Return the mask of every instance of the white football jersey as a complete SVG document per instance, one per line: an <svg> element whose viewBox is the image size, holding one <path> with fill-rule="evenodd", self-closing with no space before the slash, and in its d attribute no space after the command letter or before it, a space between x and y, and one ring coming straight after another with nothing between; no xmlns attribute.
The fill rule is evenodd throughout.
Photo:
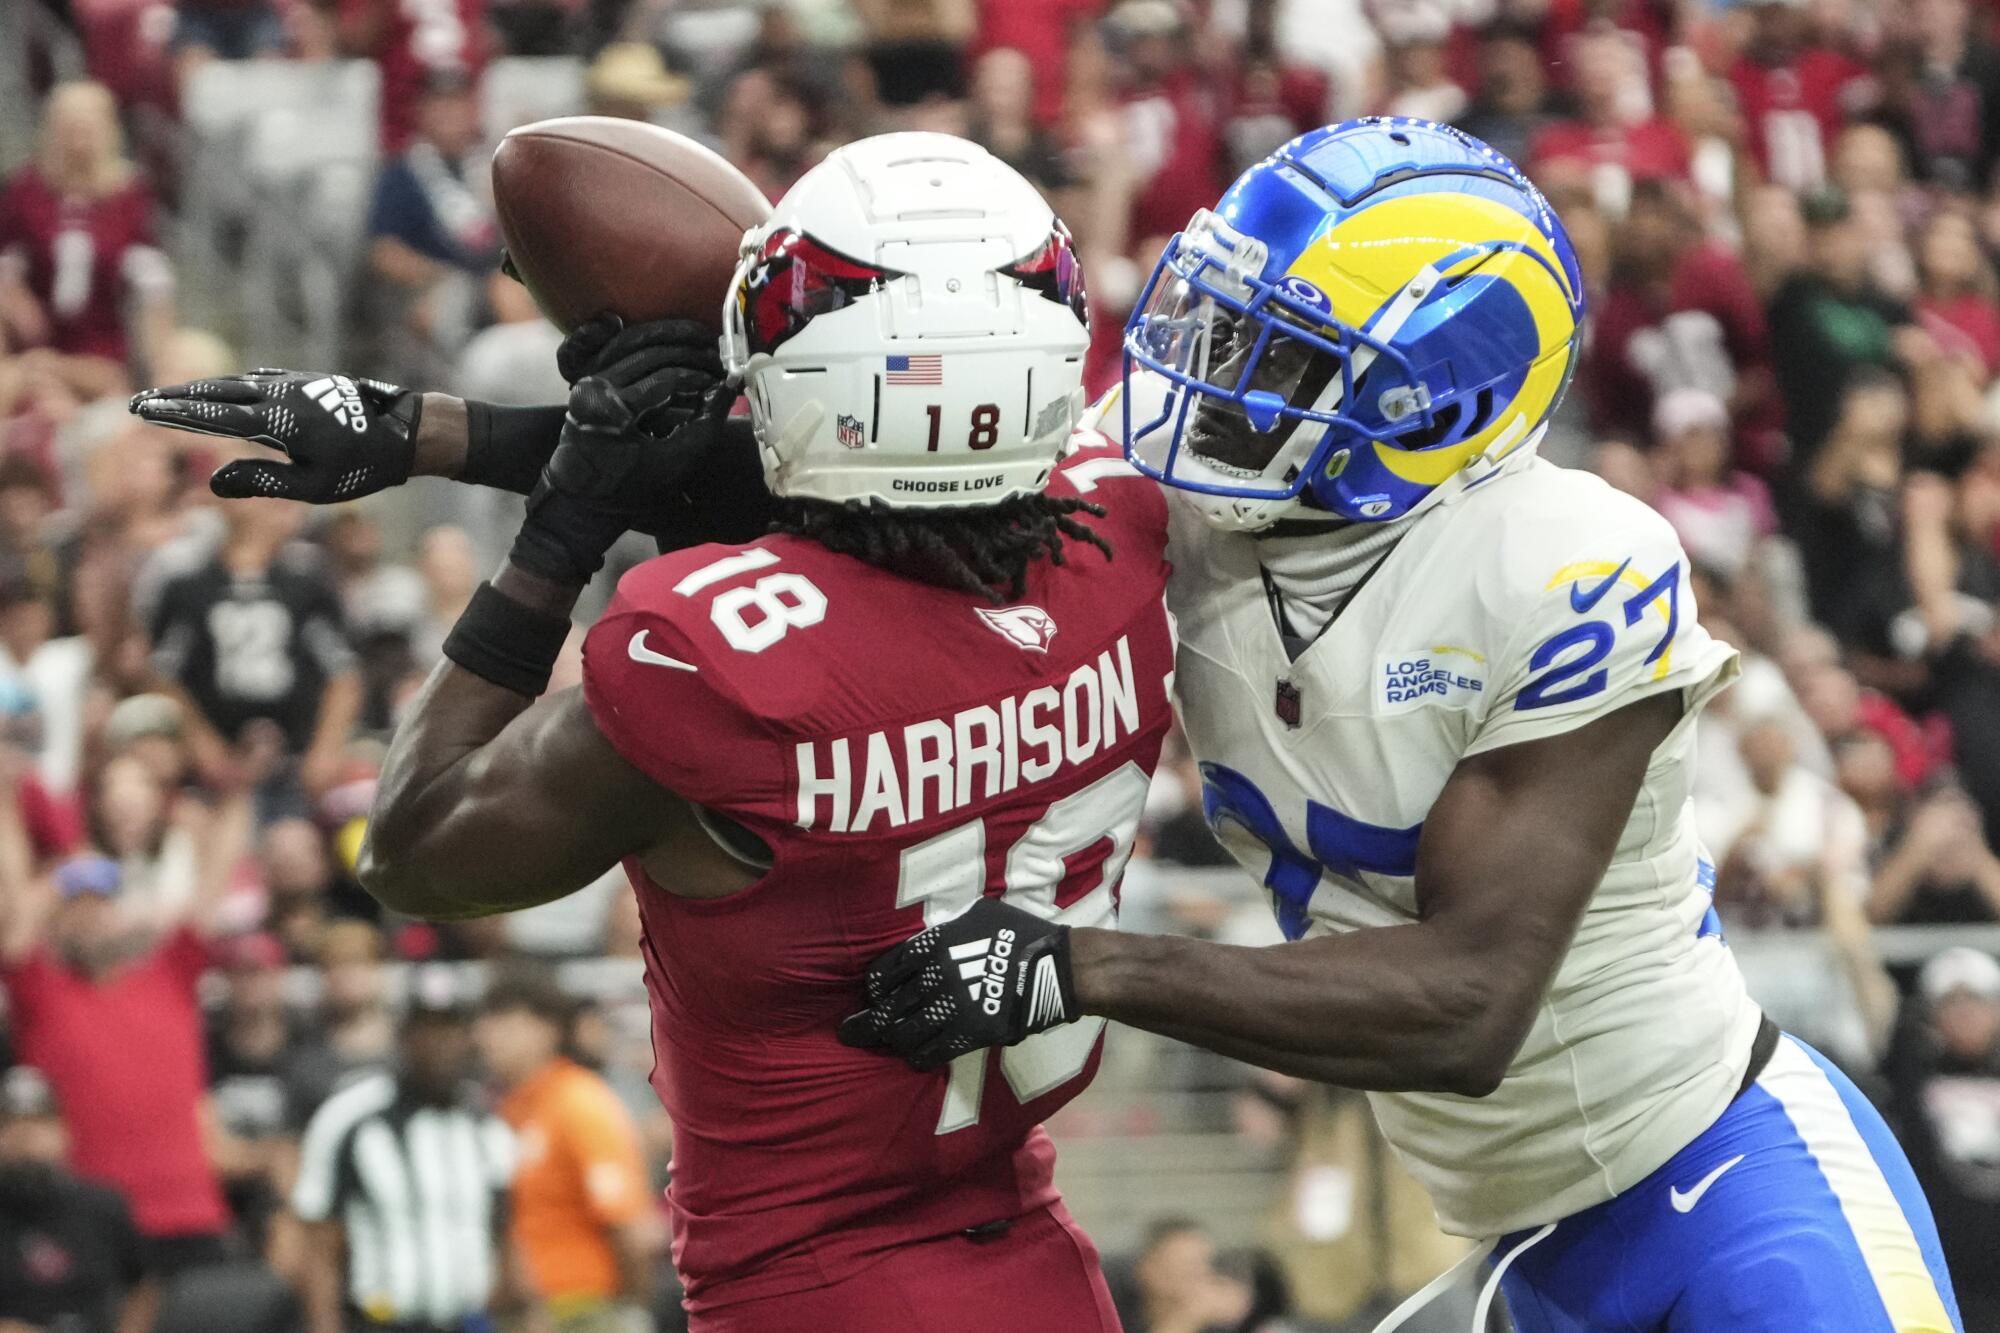
<svg viewBox="0 0 2000 1333"><path fill-rule="evenodd" d="M1685 717L1656 752L1612 861L1519 1053L1498 1090L1483 1099L1436 1093L1371 1093L1379 1125L1432 1197L1447 1231L1484 1238L1555 1220L1610 1198L1641 1180L1709 1126L1737 1092L1760 1020L1712 913L1713 868L1696 835L1690 794L1694 717L1736 674L1736 655L1699 626L1680 543L1659 514L1592 475L1521 457L1430 505L1299 660L1289 660L1272 613L1254 539L1209 528L1185 493L1173 492L1169 602L1180 631L1176 681L1184 727L1204 775L1209 818L1229 851L1271 890L1282 929L1292 938L1417 921L1414 856L1431 805L1463 757L1565 732L1656 692L1681 691Z"/></svg>

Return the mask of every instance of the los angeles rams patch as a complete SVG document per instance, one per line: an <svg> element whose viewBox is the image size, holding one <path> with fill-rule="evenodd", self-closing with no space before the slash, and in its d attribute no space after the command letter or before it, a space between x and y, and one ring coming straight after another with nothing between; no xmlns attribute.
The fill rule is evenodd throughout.
<svg viewBox="0 0 2000 1333"><path fill-rule="evenodd" d="M1394 714L1425 706L1464 708L1479 702L1485 691L1486 658L1474 649L1442 644L1407 652L1387 654L1377 661L1375 694L1377 714Z"/></svg>

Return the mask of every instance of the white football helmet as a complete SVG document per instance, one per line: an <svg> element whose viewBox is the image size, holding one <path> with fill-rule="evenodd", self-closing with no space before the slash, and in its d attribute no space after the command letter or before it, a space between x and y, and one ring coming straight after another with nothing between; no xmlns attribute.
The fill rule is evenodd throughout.
<svg viewBox="0 0 2000 1333"><path fill-rule="evenodd" d="M1043 489L1080 413L1082 358L1088 341L1083 284L1068 232L1026 179L976 144L942 133L896 133L860 140L832 153L786 192L767 223L747 233L724 313L724 360L745 383L768 484L780 496L928 508L986 505Z"/></svg>

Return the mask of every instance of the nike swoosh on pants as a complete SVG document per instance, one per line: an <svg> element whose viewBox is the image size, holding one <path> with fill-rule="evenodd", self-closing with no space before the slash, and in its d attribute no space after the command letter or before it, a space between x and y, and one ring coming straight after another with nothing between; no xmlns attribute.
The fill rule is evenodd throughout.
<svg viewBox="0 0 2000 1333"><path fill-rule="evenodd" d="M1684 1192L1677 1187L1670 1187L1670 1204L1676 1212L1686 1213L1691 1211L1715 1182L1725 1173L1745 1159L1742 1153L1717 1166L1701 1179L1691 1190Z"/></svg>

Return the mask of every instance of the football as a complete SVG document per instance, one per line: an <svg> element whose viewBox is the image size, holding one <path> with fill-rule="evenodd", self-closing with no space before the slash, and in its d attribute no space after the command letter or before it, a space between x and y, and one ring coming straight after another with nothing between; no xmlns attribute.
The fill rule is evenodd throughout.
<svg viewBox="0 0 2000 1333"><path fill-rule="evenodd" d="M768 217L771 205L748 177L716 153L689 138L645 122L578 115L518 127L504 137L494 155L492 177L497 216L513 269L551 320L566 331L603 310L633 321L689 317L721 329L721 311L743 233Z"/></svg>

